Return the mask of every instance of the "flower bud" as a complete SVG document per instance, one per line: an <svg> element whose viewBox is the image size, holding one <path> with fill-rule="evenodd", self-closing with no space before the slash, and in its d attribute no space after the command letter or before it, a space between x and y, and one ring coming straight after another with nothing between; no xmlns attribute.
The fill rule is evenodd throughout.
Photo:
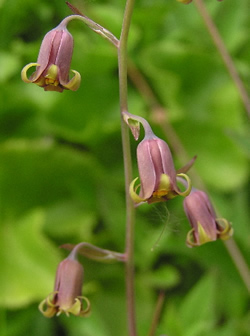
<svg viewBox="0 0 250 336"><path fill-rule="evenodd" d="M201 245L207 242L214 241L219 238L225 240L230 238L233 234L233 230L230 223L225 219L218 219L214 209L206 193L202 191L193 188L191 192L184 200L184 210L189 221L193 229L188 233L186 242L188 247L192 247Z"/></svg>
<svg viewBox="0 0 250 336"><path fill-rule="evenodd" d="M81 290L83 282L83 268L81 264L76 260L70 256L65 259L59 264L57 269L54 290L47 298L40 303L39 308L43 315L47 317L51 317L55 315L60 315L63 311L67 315L71 313L78 316L84 316L88 314L90 310L90 304L87 298L81 296ZM82 306L82 302L83 298L87 304L87 308L83 310ZM45 311L44 306L47 306Z"/></svg>
<svg viewBox="0 0 250 336"><path fill-rule="evenodd" d="M81 75L77 71L72 70L75 75L72 79L69 79L69 73L73 50L73 37L62 22L60 25L46 34L42 42L38 56L37 63L29 63L22 69L21 76L23 81L29 83L34 83L44 88L45 91L56 91L61 92L65 89L69 89L75 91L80 87ZM32 66L36 66L36 70L28 79L27 72Z"/></svg>
<svg viewBox="0 0 250 336"><path fill-rule="evenodd" d="M171 199L178 195L184 196L189 194L191 187L189 178L184 174L178 174L178 175L186 178L188 182L187 191L181 192L177 186L176 177L177 176L170 150L166 142L157 137L153 134L150 135L145 137L140 143L137 148L137 158L140 181L141 182L139 196L136 192L138 187L134 188L134 186L136 179L130 184L130 194L134 202L138 204L145 201L149 203L164 201Z"/></svg>

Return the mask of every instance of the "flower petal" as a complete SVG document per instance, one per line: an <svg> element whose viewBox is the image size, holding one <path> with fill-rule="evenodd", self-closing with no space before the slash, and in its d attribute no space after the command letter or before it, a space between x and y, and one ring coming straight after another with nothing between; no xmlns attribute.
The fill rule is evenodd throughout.
<svg viewBox="0 0 250 336"><path fill-rule="evenodd" d="M234 231L230 223L226 219L222 218L218 219L216 219L216 223L219 227L218 237L223 240L226 240L232 237Z"/></svg>
<svg viewBox="0 0 250 336"><path fill-rule="evenodd" d="M138 177L136 178L130 183L129 190L130 195L133 201L137 204L141 203L146 201L146 199L141 198L136 192L137 188L141 185L138 185L135 189L135 183L138 179Z"/></svg>
<svg viewBox="0 0 250 336"><path fill-rule="evenodd" d="M31 63L27 64L22 70L21 73L21 77L24 82L29 83L33 82L33 80L28 78L27 73L27 72L31 67L36 66L36 67L41 65L37 64L39 63Z"/></svg>
<svg viewBox="0 0 250 336"><path fill-rule="evenodd" d="M83 296L78 298L81 299L85 301L87 305L87 307L83 310L80 311L80 315L78 316L89 316L91 310L91 306L90 301L85 297Z"/></svg>
<svg viewBox="0 0 250 336"><path fill-rule="evenodd" d="M187 182L188 185L187 186L186 190L182 192L178 190L175 191L179 194L178 195L186 197L187 196L190 194L192 187L191 179L190 179L188 175L181 173L176 175L179 177L184 178Z"/></svg>
<svg viewBox="0 0 250 336"><path fill-rule="evenodd" d="M195 243L194 236L194 229L192 229L188 232L186 240L186 245L191 248L196 246L200 246L199 245L196 241Z"/></svg>
<svg viewBox="0 0 250 336"><path fill-rule="evenodd" d="M141 141L137 148L137 157L138 167L141 185L140 192L140 197L145 200L151 197L156 187L157 182L156 180L157 178L154 163L152 158L151 147L152 147L150 143L155 141L154 139L150 140L146 139Z"/></svg>
<svg viewBox="0 0 250 336"><path fill-rule="evenodd" d="M208 242L214 241L218 238L217 237L213 237L208 235L204 228L199 221L197 224L197 232L198 230L197 234L194 229L190 230L188 233L186 241L187 246L191 248L193 247L202 245Z"/></svg>
<svg viewBox="0 0 250 336"><path fill-rule="evenodd" d="M67 83L60 82L61 85L65 88L70 90L75 91L79 88L81 81L81 77L80 73L74 70L70 70L75 74L74 77Z"/></svg>
<svg viewBox="0 0 250 336"><path fill-rule="evenodd" d="M70 308L69 308L64 312L72 313L72 314L77 316L80 315L81 309L81 302L78 297L77 299L76 297L75 302Z"/></svg>
<svg viewBox="0 0 250 336"><path fill-rule="evenodd" d="M41 313L46 317L50 318L54 316L56 314L57 310L55 306L53 305L48 305L48 301L47 298L41 302L38 307ZM46 306L46 309L43 308Z"/></svg>

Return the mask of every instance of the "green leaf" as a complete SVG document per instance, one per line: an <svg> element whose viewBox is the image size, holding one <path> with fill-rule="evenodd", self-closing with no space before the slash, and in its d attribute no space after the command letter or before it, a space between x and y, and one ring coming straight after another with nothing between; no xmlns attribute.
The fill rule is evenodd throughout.
<svg viewBox="0 0 250 336"><path fill-rule="evenodd" d="M223 131L220 127L216 127L216 125L208 123L196 124L188 122L185 124L178 125L178 130L184 144L191 156L195 154L197 155L195 166L206 184L212 188L226 192L229 192L241 187L247 181L249 164L245 156L242 152Z"/></svg>
<svg viewBox="0 0 250 336"><path fill-rule="evenodd" d="M56 145L53 141L48 140L36 141L15 140L4 143L0 148L0 158L1 162L0 171L0 188L4 215L10 212L12 216L26 211L32 207L46 206L63 201L67 200L73 197L79 201L84 202L85 207L94 205L96 188L95 183L99 171L97 163L92 162L91 156L86 153L69 149L67 146Z"/></svg>
<svg viewBox="0 0 250 336"><path fill-rule="evenodd" d="M44 298L53 290L54 278L57 265L59 261L59 253L49 241L45 237L42 232L42 228L44 220L44 212L38 209L29 213L18 221L9 220L1 224L0 243L1 247L0 254L0 285L2 290L0 292L0 305L3 307L16 308Z"/></svg>
<svg viewBox="0 0 250 336"><path fill-rule="evenodd" d="M209 330L213 327L216 320L216 315L215 300L216 296L215 285L215 277L213 273L204 276L192 289L183 300L181 305L180 312L180 318L182 322L183 328L185 331L185 336L201 336L205 332Z"/></svg>

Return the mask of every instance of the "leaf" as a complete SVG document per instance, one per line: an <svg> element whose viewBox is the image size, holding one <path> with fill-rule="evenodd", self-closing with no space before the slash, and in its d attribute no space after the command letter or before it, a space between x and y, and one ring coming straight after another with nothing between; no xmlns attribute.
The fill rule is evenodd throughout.
<svg viewBox="0 0 250 336"><path fill-rule="evenodd" d="M180 319L183 325L183 330L185 330L185 336L199 336L203 335L203 332L207 331L212 328L216 320L215 297L216 299L215 284L215 278L213 273L204 276L192 289L183 300L181 305L180 312Z"/></svg>
<svg viewBox="0 0 250 336"><path fill-rule="evenodd" d="M242 152L223 131L220 127L216 127L216 125L208 123L202 123L196 124L187 122L184 126L184 124L178 125L178 131L186 147L190 153L198 155L195 166L206 184L216 190L220 190L225 192L229 192L241 187L247 181L249 164L245 156Z"/></svg>
<svg viewBox="0 0 250 336"><path fill-rule="evenodd" d="M87 207L94 204L95 183L97 164L90 163L92 160L89 155L83 152L73 150L65 146L61 146L49 140L34 141L22 140L21 139L5 142L0 148L0 158L1 162L0 171L0 190L2 197L3 214L7 214L10 212L14 215L24 212L32 207L49 206L56 203L71 199L73 195Z"/></svg>
<svg viewBox="0 0 250 336"><path fill-rule="evenodd" d="M38 209L31 212L16 222L9 220L1 224L0 231L0 243L1 247L0 254L0 285L1 289L0 294L0 307L17 308L35 301L45 298L53 288L55 272L59 259L59 253L49 241L45 237L42 233L42 227L44 219L44 212Z"/></svg>

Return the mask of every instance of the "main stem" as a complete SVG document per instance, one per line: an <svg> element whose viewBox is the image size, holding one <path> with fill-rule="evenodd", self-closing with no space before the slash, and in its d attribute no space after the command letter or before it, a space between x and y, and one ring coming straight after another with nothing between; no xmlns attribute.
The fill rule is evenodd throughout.
<svg viewBox="0 0 250 336"><path fill-rule="evenodd" d="M134 291L134 235L135 213L134 206L129 194L129 185L132 180L132 168L129 133L129 129L123 120L122 113L128 111L127 90L127 65L128 61L127 54L127 45L130 26L135 0L127 0L124 15L120 40L118 47L119 84L121 121L121 128L123 152L125 179L126 201L126 279L127 316L128 322L129 336L136 336L135 306Z"/></svg>

